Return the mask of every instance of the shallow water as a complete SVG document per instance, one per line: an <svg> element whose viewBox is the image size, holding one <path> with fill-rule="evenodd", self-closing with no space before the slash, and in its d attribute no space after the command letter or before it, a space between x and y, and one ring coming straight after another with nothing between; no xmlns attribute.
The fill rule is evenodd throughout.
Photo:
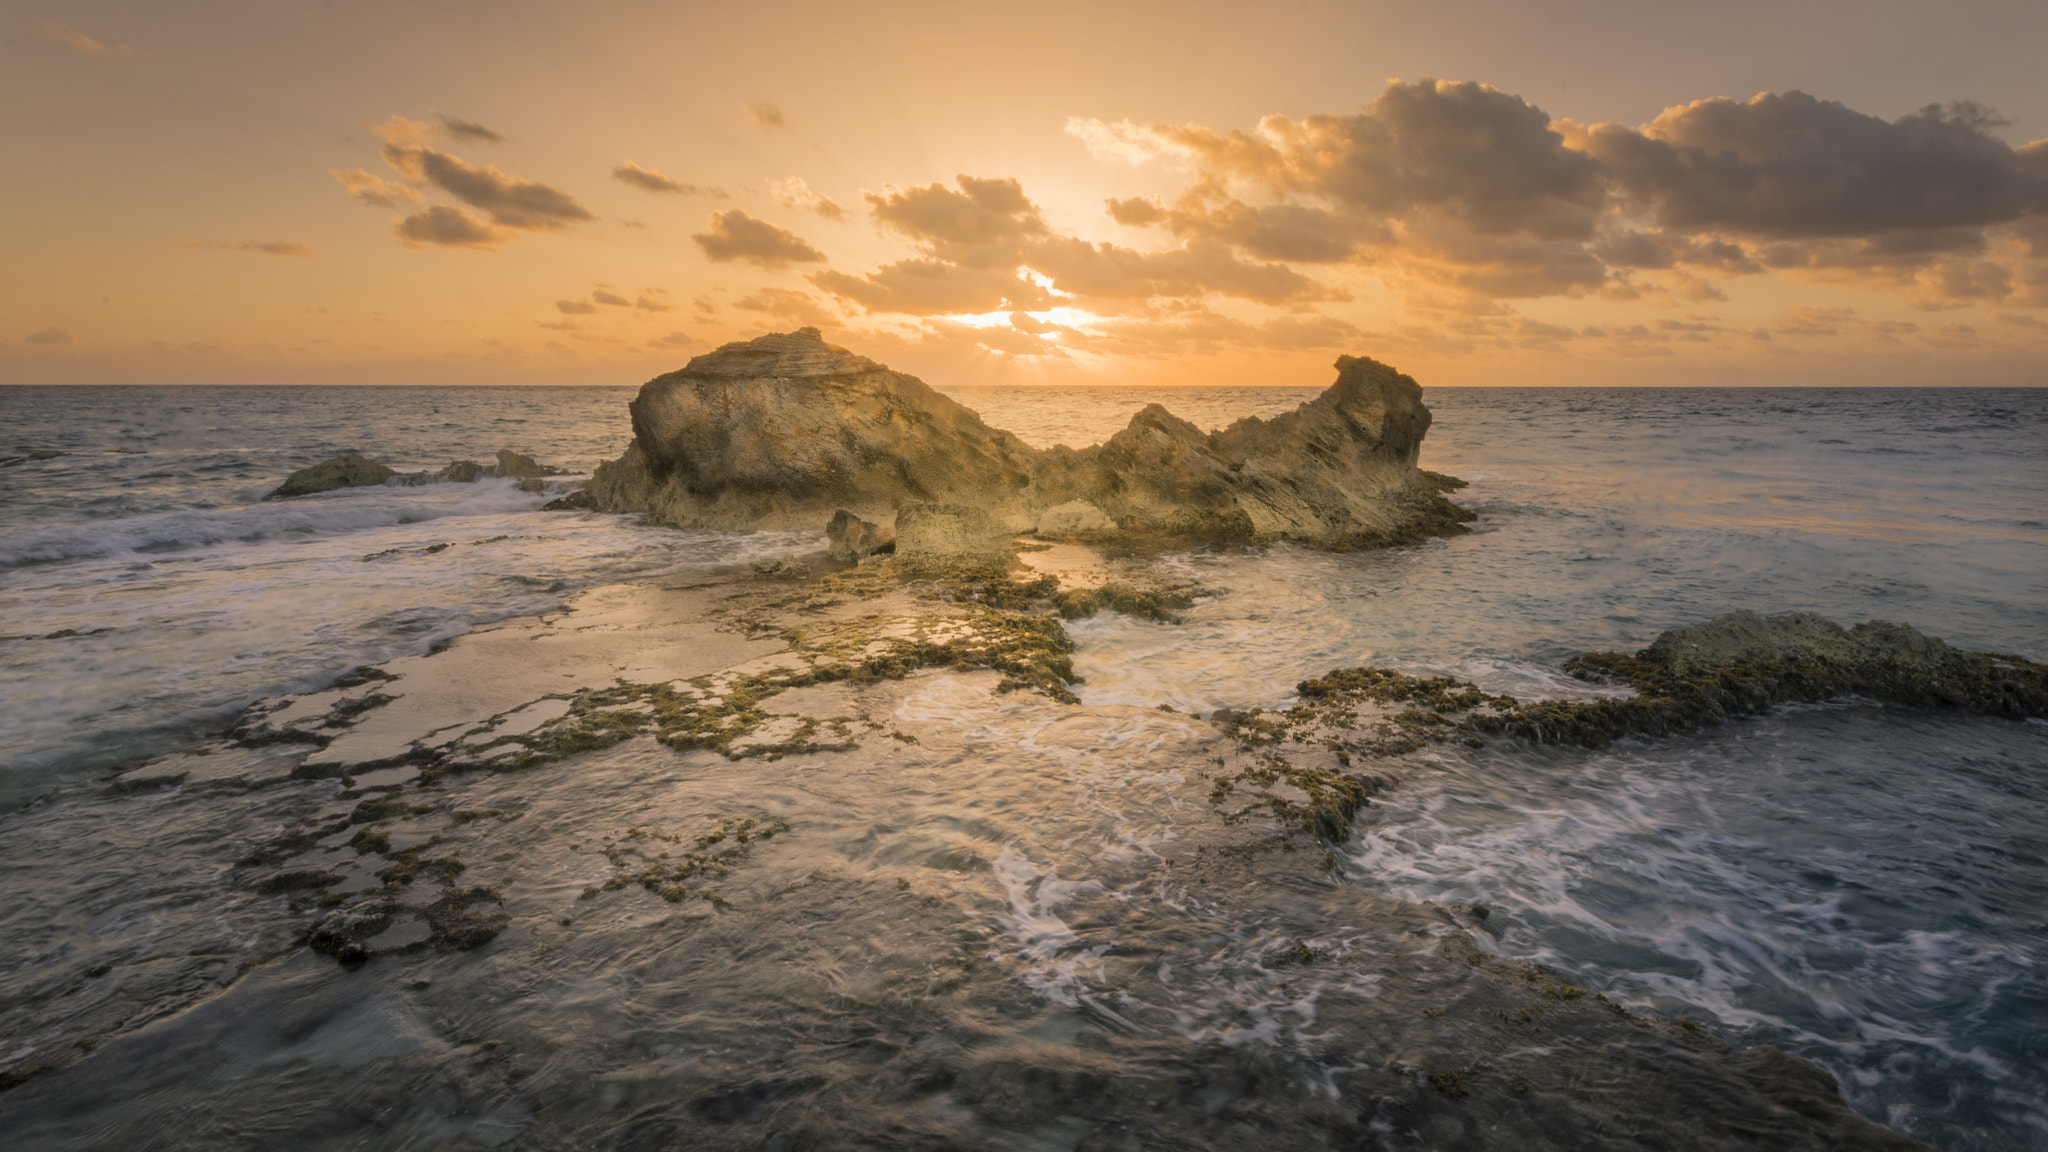
<svg viewBox="0 0 2048 1152"><path fill-rule="evenodd" d="M0 739L12 795L47 799L0 819L8 949L0 958L0 1070L82 1037L116 1046L40 1087L36 1147L168 1125L162 1145L430 1146L441 1140L632 1143L718 1115L776 1117L794 1101L895 1093L886 1109L835 1113L999 1145L1012 1137L1071 1147L1069 1121L1010 1111L978 1052L1074 1042L1086 1031L1158 1038L1112 1076L1243 1052L1284 1056L1286 1092L1338 1083L1340 1021L1406 1002L1316 895L1274 902L1291 872L1251 862L1217 888L1187 885L1180 851L1215 834L1182 712L1286 703L1299 679L1357 663L1456 675L1523 696L1588 692L1554 670L1570 653L1643 645L1662 630L1741 608L1903 621L1960 645L2048 658L2048 394L2016 391L1438 390L1423 464L1473 481L1456 499L1481 514L1470 535L1377 553L1201 552L1161 560L1208 590L1179 627L1106 616L1072 624L1084 711L991 693L979 677L920 677L872 705L923 742L843 759L729 762L637 742L550 768L466 784L461 804L519 815L431 829L519 911L518 928L481 953L379 959L354 978L306 953L241 974L249 960L292 953L285 901L227 886L231 863L285 824L333 803L334 782L107 794L98 768L174 744L253 698L298 689L621 579L684 579L811 544L813 537L666 533L603 515L532 513L541 498L496 485L358 490L269 505L257 499L292 469L353 446L411 470L508 446L574 469L614 455L627 434L621 389L16 389L0 395L14 449L92 452L7 468L17 499L0 511L0 606L16 636L0 647ZM2048 906L2048 727L1911 714L1849 702L1595 754L1505 749L1420 754L1361 823L1343 866L1349 896L1488 904L1483 947L1544 962L1647 1013L1693 1018L1739 1043L1774 1043L1827 1065L1863 1114L1952 1149L2026 1148L2048 1142L2041 907ZM787 820L793 829L734 869L727 918L629 889L579 901L612 867L593 845L637 825L693 836L727 816ZM956 396L1034 443L1099 441L1153 400L1206 427L1287 410L1316 390L958 390ZM908 1093L903 1062L922 1043L975 1089ZM1304 937L1343 959L1310 982L1260 959ZM958 979L961 993L937 1007L908 992ZM109 1103L145 1067L148 1089Z"/></svg>

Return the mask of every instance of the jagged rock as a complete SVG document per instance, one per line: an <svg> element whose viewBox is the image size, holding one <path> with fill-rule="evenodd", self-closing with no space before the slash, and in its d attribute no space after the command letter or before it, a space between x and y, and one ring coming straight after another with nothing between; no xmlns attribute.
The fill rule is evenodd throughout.
<svg viewBox="0 0 2048 1152"><path fill-rule="evenodd" d="M435 482L449 482L472 483L482 479L487 473L485 466L473 460L456 460L432 475Z"/></svg>
<svg viewBox="0 0 2048 1152"><path fill-rule="evenodd" d="M595 506L588 492L580 489L550 501L542 506L542 511L575 511L594 510Z"/></svg>
<svg viewBox="0 0 2048 1152"><path fill-rule="evenodd" d="M881 527L842 509L834 513L826 528L829 541L828 554L835 560L852 563L867 556L886 551L895 551L895 533L892 529Z"/></svg>
<svg viewBox="0 0 2048 1152"><path fill-rule="evenodd" d="M1000 528L975 508L954 504L909 504L898 511L896 521L896 555L908 560L961 557L994 554L1003 551L1008 539Z"/></svg>
<svg viewBox="0 0 2048 1152"><path fill-rule="evenodd" d="M643 513L651 522L684 528L807 528L837 509L882 524L912 504L964 507L993 527L1016 515L1045 528L1041 512L1077 501L1092 505L1125 533L1252 541L1292 539L1327 548L1356 548L1455 533L1470 516L1440 495L1453 482L1418 470L1415 462L1431 418L1415 381L1376 361L1341 356L1337 382L1319 398L1273 420L1246 419L1209 434L1153 405L1102 446L1035 450L913 378L825 342L815 328L727 345L647 384L630 406L635 438L621 459L600 466L587 489L600 510Z"/></svg>
<svg viewBox="0 0 2048 1152"><path fill-rule="evenodd" d="M646 384L630 406L635 438L623 458L600 466L587 488L602 510L644 512L652 522L678 527L812 529L841 507L879 524L909 502L1015 505L1037 453L1008 433L992 429L970 410L909 377L824 342L815 328L724 346Z"/></svg>
<svg viewBox="0 0 2048 1152"><path fill-rule="evenodd" d="M541 464L531 457L508 449L501 449L496 452L497 463L482 470L481 475L486 476L519 479L531 479L562 474L559 469Z"/></svg>
<svg viewBox="0 0 2048 1152"><path fill-rule="evenodd" d="M1036 525L1037 535L1054 538L1097 536L1116 532L1117 524L1094 505L1085 501L1076 500L1052 507L1039 514Z"/></svg>
<svg viewBox="0 0 2048 1152"><path fill-rule="evenodd" d="M276 489L267 495L264 499L283 499L348 487L381 485L396 475L392 469L379 462L368 459L358 452L349 452L293 473Z"/></svg>

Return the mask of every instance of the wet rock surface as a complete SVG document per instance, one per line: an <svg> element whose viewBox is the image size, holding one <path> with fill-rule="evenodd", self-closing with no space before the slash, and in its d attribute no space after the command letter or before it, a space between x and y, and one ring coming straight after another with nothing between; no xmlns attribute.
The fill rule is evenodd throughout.
<svg viewBox="0 0 2048 1152"><path fill-rule="evenodd" d="M600 510L643 513L654 523L691 528L813 528L840 511L905 532L898 513L918 505L966 509L995 526L1014 516L1048 534L1087 537L1113 534L1255 542L1288 539L1334 549L1369 547L1457 532L1471 517L1441 495L1457 482L1422 472L1415 464L1431 418L1415 381L1374 360L1341 356L1336 383L1317 400L1269 421L1249 418L1208 434L1154 404L1102 446L1035 450L920 382L825 341L811 328L725 346L645 385L631 406L634 440L623 457L600 467L587 490Z"/></svg>
<svg viewBox="0 0 2048 1152"><path fill-rule="evenodd" d="M268 495L265 499L284 499L343 488L381 485L398 474L394 470L357 452L349 452L329 459L295 472Z"/></svg>
<svg viewBox="0 0 2048 1152"><path fill-rule="evenodd" d="M9 988L0 1016L17 1045L0 1109L13 1148L54 1148L169 1129L208 1147L469 1142L557 1147L1005 1148L1022 1139L1077 1148L1922 1148L1851 1113L1827 1072L1770 1048L1738 1048L1689 1023L1643 1019L1543 968L1490 954L1484 910L1402 902L1340 883L1331 853L1420 748L1527 736L1557 702L1519 702L1454 680L1352 668L1304 684L1294 709L1192 717L1156 709L1074 706L1066 620L1108 610L1169 622L1202 592L1145 564L1061 543L1015 556L907 551L826 575L614 587L584 594L568 611L476 631L438 653L360 670L328 690L253 706L224 743L131 768L98 793L26 812L9 852L61 852L75 823L139 829L130 843L71 845L117 869L159 869L161 900L180 911L160 938L124 937ZM1588 655L1574 663L1628 680L1636 699L1570 703L1584 714L1755 683L1761 700L1837 688L2003 715L2038 707L2039 665L1956 650L1905 628L1741 614L1668 634L1636 656ZM37 921L90 903L55 892L46 911L13 910L11 936L33 948ZM193 849L192 820L223 820L219 846Z"/></svg>

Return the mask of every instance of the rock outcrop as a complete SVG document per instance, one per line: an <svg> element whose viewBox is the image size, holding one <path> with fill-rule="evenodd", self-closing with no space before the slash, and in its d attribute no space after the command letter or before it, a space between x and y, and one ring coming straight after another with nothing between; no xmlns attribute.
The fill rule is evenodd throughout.
<svg viewBox="0 0 2048 1152"><path fill-rule="evenodd" d="M398 474L386 465L369 459L358 452L348 452L295 472L264 499L282 499L328 491L346 487L378 486Z"/></svg>
<svg viewBox="0 0 2048 1152"><path fill-rule="evenodd" d="M1459 482L1421 471L1416 460L1431 418L1415 381L1374 360L1340 356L1336 383L1319 398L1271 421L1249 418L1209 434L1154 404L1102 446L1036 450L920 381L823 341L816 328L726 345L648 383L630 406L635 439L621 459L601 466L587 489L599 510L642 513L652 522L691 529L816 528L839 511L884 525L913 504L951 505L990 525L1036 523L1042 531L1084 537L1114 534L1254 542L1288 539L1335 550L1366 547L1458 532L1471 516L1441 495Z"/></svg>

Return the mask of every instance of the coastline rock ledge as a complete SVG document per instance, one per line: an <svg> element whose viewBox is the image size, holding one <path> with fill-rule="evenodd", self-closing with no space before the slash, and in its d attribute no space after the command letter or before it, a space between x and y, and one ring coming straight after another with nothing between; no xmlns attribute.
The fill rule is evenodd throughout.
<svg viewBox="0 0 2048 1152"><path fill-rule="evenodd" d="M648 522L680 528L817 530L840 512L885 526L912 505L939 505L983 524L990 535L1027 531L1067 538L1151 537L1259 543L1285 539L1330 550L1353 550L1458 533L1473 516L1443 496L1464 483L1416 467L1431 416L1413 379L1369 358L1339 357L1336 382L1316 399L1273 419L1246 418L1210 434L1154 404L1101 446L1036 449L914 378L824 341L818 329L806 328L726 345L646 384L630 406L635 438L621 458L600 466L585 490L597 511L643 513Z"/></svg>

